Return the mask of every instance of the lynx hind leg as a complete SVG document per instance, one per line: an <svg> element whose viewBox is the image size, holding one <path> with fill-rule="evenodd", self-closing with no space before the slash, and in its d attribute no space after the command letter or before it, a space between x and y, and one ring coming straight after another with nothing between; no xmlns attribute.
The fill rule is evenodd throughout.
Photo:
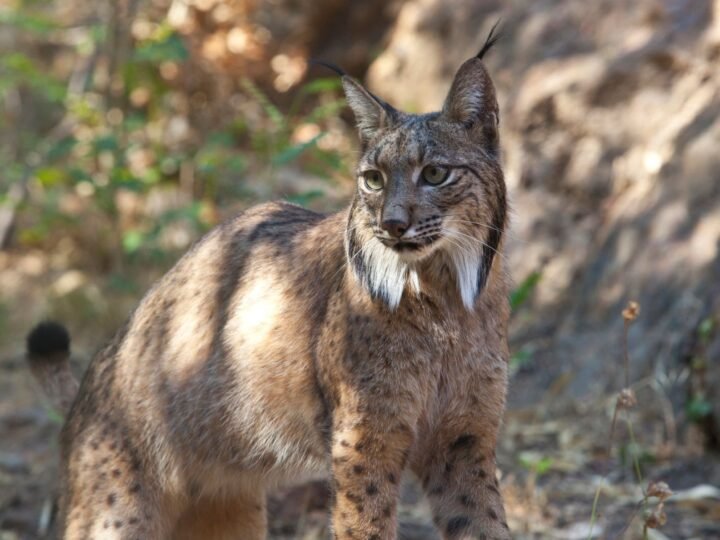
<svg viewBox="0 0 720 540"><path fill-rule="evenodd" d="M60 537L70 540L81 539L121 539L164 538L168 518L163 515L156 496L151 485L144 481L141 463L121 434L105 426L83 430L83 434L74 438L67 452L60 505Z"/></svg>

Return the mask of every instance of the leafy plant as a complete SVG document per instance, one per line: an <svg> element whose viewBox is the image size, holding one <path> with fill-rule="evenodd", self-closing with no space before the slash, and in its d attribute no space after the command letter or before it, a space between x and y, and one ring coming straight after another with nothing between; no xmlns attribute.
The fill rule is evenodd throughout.
<svg viewBox="0 0 720 540"><path fill-rule="evenodd" d="M513 312L519 309L522 305L526 303L541 280L542 275L540 271L533 271L510 293L510 305Z"/></svg>
<svg viewBox="0 0 720 540"><path fill-rule="evenodd" d="M519 462L521 466L530 471L539 477L545 474L551 470L553 465L553 459L548 456L539 455L532 452L522 452L519 457Z"/></svg>
<svg viewBox="0 0 720 540"><path fill-rule="evenodd" d="M707 418L712 412L712 403L708 401L705 397L698 395L694 395L686 405L686 411L689 419L694 422L700 422Z"/></svg>

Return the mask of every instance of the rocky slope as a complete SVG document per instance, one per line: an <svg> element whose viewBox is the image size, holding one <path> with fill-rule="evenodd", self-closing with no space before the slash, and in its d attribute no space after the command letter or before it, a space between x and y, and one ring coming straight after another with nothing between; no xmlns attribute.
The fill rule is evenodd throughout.
<svg viewBox="0 0 720 540"><path fill-rule="evenodd" d="M693 369L702 369L703 378L718 381L718 333L720 286L720 152L720 3L702 0L661 0L580 2L553 0L507 2L415 0L404 3L386 51L372 64L367 78L372 89L395 104L423 111L439 107L456 65L474 53L495 21L502 19L503 37L487 61L499 88L507 180L512 192L514 224L509 243L511 268L517 281L537 270L543 273L529 309L519 312L514 324L515 345L532 352L531 362L521 369L513 385L512 400L516 405L536 402L548 389L575 397L619 387L621 383L621 308L630 299L639 300L643 312L630 334L631 378L654 377L680 406L688 399L714 399L716 415L719 401L708 383L698 383ZM704 346L705 364L699 367L687 364L699 341L710 342L715 335L715 346ZM697 336L703 321L706 334ZM684 381L696 379L692 389Z"/></svg>

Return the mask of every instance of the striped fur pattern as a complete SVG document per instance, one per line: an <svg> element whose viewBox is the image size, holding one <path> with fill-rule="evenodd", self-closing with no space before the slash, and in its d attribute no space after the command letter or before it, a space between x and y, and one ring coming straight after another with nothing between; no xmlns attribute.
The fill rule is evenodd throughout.
<svg viewBox="0 0 720 540"><path fill-rule="evenodd" d="M60 537L68 539L264 539L267 532L265 493L279 484L325 474L333 489L332 528L335 539L390 540L396 538L398 485L404 470L419 476L432 508L434 520L444 539L510 539L495 470L495 445L504 407L507 382L507 285L500 255L506 219L505 189L498 157L497 106L492 84L480 58L472 58L459 69L441 112L414 116L393 109L346 75L343 79L347 98L357 117L362 147L354 199L346 211L326 217L283 202L257 206L216 228L203 238L148 292L123 329L91 362L68 414L61 439ZM75 391L67 364L69 342L61 330L37 331L28 342L32 370L65 408Z"/></svg>

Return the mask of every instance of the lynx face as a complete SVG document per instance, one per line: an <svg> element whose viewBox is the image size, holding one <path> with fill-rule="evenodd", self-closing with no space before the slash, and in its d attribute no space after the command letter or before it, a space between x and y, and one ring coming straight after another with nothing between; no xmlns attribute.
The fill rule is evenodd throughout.
<svg viewBox="0 0 720 540"><path fill-rule="evenodd" d="M398 111L369 93L351 79L344 78L345 92L358 120L363 151L357 167L357 189L348 226L346 245L355 273L372 294L383 299L391 307L397 307L407 284L417 292L420 288L419 273L444 265L451 269L463 304L471 311L486 280L505 225L506 207L504 182L498 156L497 107L493 86L480 60L472 59L462 66L457 75L441 112L422 115L410 115Z"/></svg>

